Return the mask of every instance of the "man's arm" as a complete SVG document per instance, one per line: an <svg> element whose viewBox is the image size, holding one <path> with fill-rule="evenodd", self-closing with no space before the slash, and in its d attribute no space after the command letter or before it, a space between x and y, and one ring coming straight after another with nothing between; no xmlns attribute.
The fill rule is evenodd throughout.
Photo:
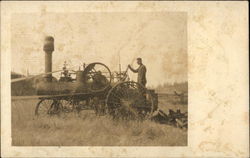
<svg viewBox="0 0 250 158"><path fill-rule="evenodd" d="M128 67L132 72L137 73L138 73L138 69L140 68L134 69L129 65L128 66Z"/></svg>

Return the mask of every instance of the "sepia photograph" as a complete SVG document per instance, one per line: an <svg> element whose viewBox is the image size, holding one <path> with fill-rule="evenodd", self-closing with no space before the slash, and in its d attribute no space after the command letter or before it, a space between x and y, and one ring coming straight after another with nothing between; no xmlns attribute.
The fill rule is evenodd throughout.
<svg viewBox="0 0 250 158"><path fill-rule="evenodd" d="M249 157L249 31L248 2L243 1L63 1L0 1L1 21L1 64L1 144L0 157L125 157L170 157L185 157L189 158L200 157L222 158L226 157L239 158Z"/></svg>
<svg viewBox="0 0 250 158"><path fill-rule="evenodd" d="M183 12L161 12L139 13L127 12L123 13L114 12L110 13L57 13L25 14L14 14L11 19L11 104L12 146L19 146L183 146L187 146L188 120L187 42L187 14Z"/></svg>

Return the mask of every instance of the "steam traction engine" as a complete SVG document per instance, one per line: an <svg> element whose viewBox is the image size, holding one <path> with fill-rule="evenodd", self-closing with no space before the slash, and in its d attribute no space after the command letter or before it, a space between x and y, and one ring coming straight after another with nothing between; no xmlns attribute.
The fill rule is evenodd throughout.
<svg viewBox="0 0 250 158"><path fill-rule="evenodd" d="M84 64L83 70L73 71L68 70L65 62L59 81L52 76L52 53L54 50L54 41L53 37L46 37L44 46L45 56L45 77L36 82L37 93L40 97L34 113L39 116L61 114L59 113L65 112L80 111L86 109L92 109L98 114L109 114L116 118L130 118L134 119L141 118L146 118L156 110L158 105L158 98L154 90L148 90L142 85L136 82L128 80L127 72L112 73L108 67L105 64L97 62L89 64L86 67Z"/></svg>

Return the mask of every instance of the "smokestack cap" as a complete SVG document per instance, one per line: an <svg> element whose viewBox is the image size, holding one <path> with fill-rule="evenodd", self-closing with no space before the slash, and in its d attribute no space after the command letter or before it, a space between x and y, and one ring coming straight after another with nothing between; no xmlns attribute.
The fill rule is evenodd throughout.
<svg viewBox="0 0 250 158"><path fill-rule="evenodd" d="M54 38L51 36L46 36L45 38L44 45L43 49L46 53L54 51Z"/></svg>

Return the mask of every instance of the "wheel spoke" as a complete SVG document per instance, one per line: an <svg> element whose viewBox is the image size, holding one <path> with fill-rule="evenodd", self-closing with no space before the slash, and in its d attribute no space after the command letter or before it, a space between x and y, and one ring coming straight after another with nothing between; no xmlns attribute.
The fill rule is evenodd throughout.
<svg viewBox="0 0 250 158"><path fill-rule="evenodd" d="M72 112L74 108L74 106L73 101L71 97L66 100L62 99L60 102L60 103L62 107L63 112L67 112L65 113Z"/></svg>
<svg viewBox="0 0 250 158"><path fill-rule="evenodd" d="M128 88L126 88L125 87L124 92L126 96L126 99L129 99Z"/></svg>
<svg viewBox="0 0 250 158"><path fill-rule="evenodd" d="M36 107L35 114L41 116L51 115L58 114L60 111L60 104L58 100L46 99L42 99L44 100L40 100Z"/></svg>
<svg viewBox="0 0 250 158"><path fill-rule="evenodd" d="M147 99L145 94L147 93L146 89L138 83L136 82L130 81L126 81L120 83L114 87L113 88L108 96L107 101L109 108L112 112L111 114L117 116L115 117L120 117L126 119L130 118L131 119L143 118L150 114L152 110L153 104L152 102ZM116 100L120 99L118 104ZM115 106L113 105L118 105L119 103L119 107ZM113 113L115 110L117 112Z"/></svg>
<svg viewBox="0 0 250 158"><path fill-rule="evenodd" d="M120 98L124 98L124 92L123 94L121 90L117 90L119 91L116 91L116 95L120 97Z"/></svg>
<svg viewBox="0 0 250 158"><path fill-rule="evenodd" d="M111 95L120 100L121 98L122 97L115 94L116 93L111 93Z"/></svg>

